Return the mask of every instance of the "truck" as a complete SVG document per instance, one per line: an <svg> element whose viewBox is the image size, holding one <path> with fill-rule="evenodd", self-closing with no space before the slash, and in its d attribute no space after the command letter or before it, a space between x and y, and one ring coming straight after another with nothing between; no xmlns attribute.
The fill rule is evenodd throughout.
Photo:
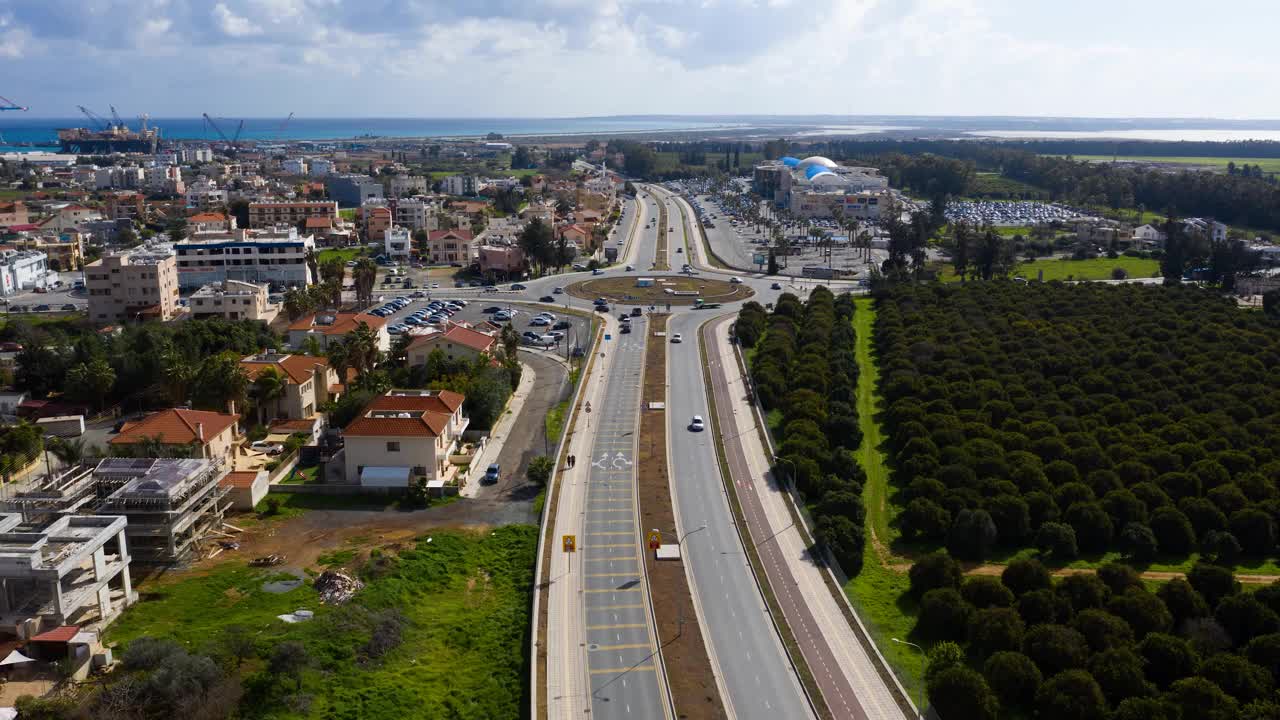
<svg viewBox="0 0 1280 720"><path fill-rule="evenodd" d="M695 300L694 309L718 309L721 307L721 303L708 303L700 298Z"/></svg>

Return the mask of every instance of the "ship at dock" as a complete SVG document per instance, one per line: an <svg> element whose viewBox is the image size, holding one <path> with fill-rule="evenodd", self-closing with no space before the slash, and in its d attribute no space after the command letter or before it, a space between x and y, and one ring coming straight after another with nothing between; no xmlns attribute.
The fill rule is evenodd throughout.
<svg viewBox="0 0 1280 720"><path fill-rule="evenodd" d="M123 123L112 107L112 121L107 121L81 106L80 111L94 123L95 127L59 128L57 132L61 152L75 154L156 153L160 142L160 128L148 127L148 117L144 114L140 119L141 125L139 130L133 130Z"/></svg>

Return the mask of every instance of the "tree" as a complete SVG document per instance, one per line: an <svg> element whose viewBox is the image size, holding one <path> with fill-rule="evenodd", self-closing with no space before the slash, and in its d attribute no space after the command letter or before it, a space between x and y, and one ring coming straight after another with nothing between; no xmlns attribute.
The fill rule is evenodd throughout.
<svg viewBox="0 0 1280 720"><path fill-rule="evenodd" d="M1167 688L1174 682L1193 673L1199 662L1199 658L1188 642L1180 638L1161 633L1151 633L1142 640L1138 647L1139 653L1146 662L1145 671L1147 678L1160 688Z"/></svg>
<svg viewBox="0 0 1280 720"><path fill-rule="evenodd" d="M900 523L904 536L910 538L914 537L929 541L937 541L943 539L951 525L951 513L930 499L919 497L909 502L900 516Z"/></svg>
<svg viewBox="0 0 1280 720"><path fill-rule="evenodd" d="M1158 549L1158 544L1154 532L1144 524L1136 522L1129 522L1124 527L1120 536L1121 546L1130 557L1139 562L1148 562L1156 556Z"/></svg>
<svg viewBox="0 0 1280 720"><path fill-rule="evenodd" d="M1272 320L1280 319L1280 289L1276 289L1265 292L1262 297L1263 310L1266 317Z"/></svg>
<svg viewBox="0 0 1280 720"><path fill-rule="evenodd" d="M107 395L111 392L116 380L116 372L104 358L98 357L87 363L80 363L70 368L67 372L65 381L67 392L76 399L90 403L97 409L104 407Z"/></svg>
<svg viewBox="0 0 1280 720"><path fill-rule="evenodd" d="M1051 677L1042 684L1036 695L1037 716L1046 720L1091 720L1105 716L1109 708L1101 688L1092 676L1085 670L1078 669L1065 671Z"/></svg>
<svg viewBox="0 0 1280 720"><path fill-rule="evenodd" d="M1133 697L1122 700L1111 716L1111 720L1180 720L1181 716L1179 709L1170 703L1160 699L1144 697Z"/></svg>
<svg viewBox="0 0 1280 720"><path fill-rule="evenodd" d="M1045 589L1052 587L1051 575L1041 562L1034 559L1019 558L1011 561L1001 573L1001 582L1013 592L1015 596L1020 596L1032 590Z"/></svg>
<svg viewBox="0 0 1280 720"><path fill-rule="evenodd" d="M1170 699L1181 709L1183 718L1195 718L1199 720L1234 720L1238 715L1238 703L1213 682L1199 677L1181 679L1171 685L1169 693Z"/></svg>
<svg viewBox="0 0 1280 720"><path fill-rule="evenodd" d="M352 269L352 275L358 303L364 305L372 304L373 291L376 280L377 265L371 258L365 257L357 260L355 265Z"/></svg>
<svg viewBox="0 0 1280 720"><path fill-rule="evenodd" d="M985 662L983 672L990 686L994 690L1003 706L1010 707L1029 707L1042 682L1042 676L1039 670L1029 658L1019 652L995 652Z"/></svg>
<svg viewBox="0 0 1280 720"><path fill-rule="evenodd" d="M828 549L839 564L842 571L849 576L854 576L861 570L864 540L861 524L855 524L854 520L844 515L821 515L816 518L815 540L822 546Z"/></svg>
<svg viewBox="0 0 1280 720"><path fill-rule="evenodd" d="M1071 628L1060 625L1038 625L1030 629L1025 635L1022 652L1033 660L1044 675L1051 676L1063 671L1085 667L1089 654L1088 644L1083 635Z"/></svg>
<svg viewBox="0 0 1280 720"><path fill-rule="evenodd" d="M172 218L166 225L165 231L171 242L181 242L187 239L189 235L189 229L187 219L181 216Z"/></svg>
<svg viewBox="0 0 1280 720"><path fill-rule="evenodd" d="M917 619L916 630L921 636L934 640L959 640L963 639L969 617L973 609L960 595L957 591L951 588L938 588L926 592L921 600Z"/></svg>
<svg viewBox="0 0 1280 720"><path fill-rule="evenodd" d="M1172 623L1172 616L1159 598L1141 587L1131 587L1125 593L1115 595L1108 604L1107 608L1109 612L1124 619L1133 629L1135 635L1139 640L1152 632L1163 632L1169 629Z"/></svg>
<svg viewBox="0 0 1280 720"><path fill-rule="evenodd" d="M917 560L911 567L908 572L910 584L910 593L916 597L920 597L930 590L943 587L956 588L960 586L962 574L959 564L949 555L941 550L925 556Z"/></svg>
<svg viewBox="0 0 1280 720"><path fill-rule="evenodd" d="M1056 560L1065 560L1074 559L1078 554L1075 530L1071 526L1064 523L1052 522L1047 522L1042 524L1036 535L1035 544L1043 552L1047 553Z"/></svg>
<svg viewBox="0 0 1280 720"><path fill-rule="evenodd" d="M962 665L955 665L935 675L928 684L927 691L931 704L937 708L939 715L943 717L970 720L996 720L999 716L1000 707L999 701L983 677L976 672Z"/></svg>
<svg viewBox="0 0 1280 720"><path fill-rule="evenodd" d="M253 380L250 392L251 396L257 405L259 424L266 426L269 422L270 417L267 411L268 408L276 409L280 399L285 396L287 389L287 380L275 367L269 366L259 371Z"/></svg>
<svg viewBox="0 0 1280 720"><path fill-rule="evenodd" d="M1164 552L1177 555L1185 555L1194 549L1196 537L1195 532L1188 517L1174 507L1160 507L1151 514L1150 526L1157 540L1159 548Z"/></svg>
<svg viewBox="0 0 1280 720"><path fill-rule="evenodd" d="M1275 524L1270 515L1256 508L1246 508L1233 513L1230 518L1230 526L1231 534L1238 540L1243 551L1249 555L1258 556L1269 554L1276 546L1276 531Z"/></svg>
<svg viewBox="0 0 1280 720"><path fill-rule="evenodd" d="M1266 698L1272 693L1273 680L1268 670L1236 654L1221 652L1210 657L1201 664L1198 674L1215 683L1227 693L1243 703Z"/></svg>
<svg viewBox="0 0 1280 720"><path fill-rule="evenodd" d="M552 228L539 217L535 217L523 229L517 239L517 243L531 263L537 265L541 269L550 264L557 254L554 249L554 233Z"/></svg>
<svg viewBox="0 0 1280 720"><path fill-rule="evenodd" d="M961 584L961 594L964 599L975 607L981 609L993 607L1009 607L1013 605L1014 599L1013 593L1001 583L999 578L979 575L968 578Z"/></svg>
<svg viewBox="0 0 1280 720"><path fill-rule="evenodd" d="M378 337L366 322L361 321L346 337L343 342L345 346L349 365L357 370L357 377L362 377L371 371L382 360L382 352L379 346Z"/></svg>
<svg viewBox="0 0 1280 720"><path fill-rule="evenodd" d="M1078 613L1072 621L1070 625L1083 635L1094 653L1102 652L1109 649L1131 645L1135 639L1133 631L1124 619L1101 609L1091 608Z"/></svg>
<svg viewBox="0 0 1280 720"><path fill-rule="evenodd" d="M994 545L997 535L997 529L990 515L984 510L963 509L957 514L948 536L948 550L954 555L961 558L980 561L986 557Z"/></svg>
<svg viewBox="0 0 1280 720"><path fill-rule="evenodd" d="M1128 647L1115 647L1099 652L1091 657L1089 663L1090 673L1098 683L1107 699L1116 705L1126 698L1145 696L1154 694L1154 689L1148 682L1144 673L1145 660Z"/></svg>
<svg viewBox="0 0 1280 720"><path fill-rule="evenodd" d="M1240 592L1241 586L1230 569L1224 567L1202 562L1197 562L1186 575L1186 580L1204 599L1212 607L1216 607L1223 598Z"/></svg>
<svg viewBox="0 0 1280 720"><path fill-rule="evenodd" d="M244 367L240 363L240 356L230 351L205 358L195 376L192 389L193 404L198 407L218 411L228 411L232 404L243 405L250 382Z"/></svg>
<svg viewBox="0 0 1280 720"><path fill-rule="evenodd" d="M1227 631L1237 646L1243 646L1255 637L1280 631L1280 616L1274 611L1264 605L1250 594L1237 594L1225 598L1216 606L1214 617Z"/></svg>
<svg viewBox="0 0 1280 720"><path fill-rule="evenodd" d="M303 672L311 663L311 658L305 647L301 642L293 641L287 641L277 644L269 660L269 670L274 675L284 677L292 677L296 684L296 688L299 692L302 687Z"/></svg>
<svg viewBox="0 0 1280 720"><path fill-rule="evenodd" d="M555 465L554 459L548 456L543 455L539 455L530 460L526 474L530 481L536 484L545 486L549 480Z"/></svg>
<svg viewBox="0 0 1280 720"><path fill-rule="evenodd" d="M222 632L222 641L223 649L234 662L234 667L238 670L246 659L256 654L256 643L250 630L245 626L236 624L227 626Z"/></svg>
<svg viewBox="0 0 1280 720"><path fill-rule="evenodd" d="M1015 610L1005 607L995 607L979 610L970 616L968 626L969 649L980 659L1001 651L1015 651L1020 649L1026 625Z"/></svg>
<svg viewBox="0 0 1280 720"><path fill-rule="evenodd" d="M1157 591L1157 595L1163 601L1170 612L1175 626L1180 626L1184 622L1192 618L1207 617L1210 613L1210 609L1203 596L1190 585L1185 579L1175 578L1166 583Z"/></svg>

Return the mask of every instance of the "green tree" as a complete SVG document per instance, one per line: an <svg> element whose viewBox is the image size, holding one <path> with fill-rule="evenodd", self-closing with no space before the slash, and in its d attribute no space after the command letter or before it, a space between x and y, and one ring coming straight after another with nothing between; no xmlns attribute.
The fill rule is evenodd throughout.
<svg viewBox="0 0 1280 720"><path fill-rule="evenodd" d="M1180 680L1172 684L1169 691L1170 699L1181 709L1183 718L1195 718L1199 720L1234 720L1238 715L1238 702L1227 694L1216 684L1203 678L1195 677Z"/></svg>
<svg viewBox="0 0 1280 720"><path fill-rule="evenodd" d="M373 292L377 271L377 264L370 258L364 257L357 260L355 266L351 269L358 303L364 305L372 304Z"/></svg>
<svg viewBox="0 0 1280 720"><path fill-rule="evenodd" d="M1036 695L1037 716L1046 720L1091 720L1105 716L1108 711L1108 704L1099 685L1087 671L1080 669L1065 671L1051 677L1042 684Z"/></svg>
<svg viewBox="0 0 1280 720"><path fill-rule="evenodd" d="M1026 656L1018 652L995 652L985 662L983 672L988 682L999 698L1002 706L1029 708L1042 682L1042 675L1034 663Z"/></svg>
<svg viewBox="0 0 1280 720"><path fill-rule="evenodd" d="M80 363L68 369L65 381L67 392L76 399L90 403L97 409L104 407L106 398L115 384L116 373L106 359L99 357L88 363Z"/></svg>
<svg viewBox="0 0 1280 720"><path fill-rule="evenodd" d="M1085 667L1089 652L1087 641L1077 630L1061 625L1039 625L1032 628L1026 633L1022 651L1035 662L1037 666L1045 676L1051 676L1064 671Z"/></svg>
<svg viewBox="0 0 1280 720"><path fill-rule="evenodd" d="M995 720L999 717L1000 709L999 701L983 677L978 673L962 665L955 665L939 673L928 683L927 692L931 703L943 718L963 718L967 720Z"/></svg>
<svg viewBox="0 0 1280 720"><path fill-rule="evenodd" d="M303 673L310 665L312 660L306 648L300 641L285 641L276 645L273 651L268 664L270 672L274 675L282 677L291 677L295 682L296 689L300 691L302 687Z"/></svg>
<svg viewBox="0 0 1280 720"><path fill-rule="evenodd" d="M1145 660L1128 647L1114 647L1094 654L1089 661L1089 671L1098 683L1107 699L1116 705L1126 698L1153 695L1155 690L1148 682L1144 674Z"/></svg>
<svg viewBox="0 0 1280 720"><path fill-rule="evenodd" d="M550 479L555 463L553 458L544 455L540 455L533 458L529 463L527 471L527 478L536 484L545 486Z"/></svg>
<svg viewBox="0 0 1280 720"><path fill-rule="evenodd" d="M968 620L973 610L972 606L965 602L958 592L951 588L939 588L926 592L922 597L917 618L916 631L920 636L933 640L961 640L964 636Z"/></svg>
<svg viewBox="0 0 1280 720"><path fill-rule="evenodd" d="M1188 642L1180 638L1161 633L1151 633L1144 638L1138 647L1139 653L1146 662L1145 671L1148 679L1161 688L1168 688L1174 681L1193 674L1199 662L1199 658Z"/></svg>
<svg viewBox="0 0 1280 720"><path fill-rule="evenodd" d="M264 426L269 424L271 414L267 409L278 409L279 400L285 396L287 389L287 379L274 367L265 367L253 379L250 391L250 395L257 406L259 423Z"/></svg>
<svg viewBox="0 0 1280 720"><path fill-rule="evenodd" d="M911 567L908 572L910 583L910 593L916 597L920 597L930 590L947 587L952 588L959 588L962 576L962 572L959 565L951 556L944 552L938 551L918 559Z"/></svg>

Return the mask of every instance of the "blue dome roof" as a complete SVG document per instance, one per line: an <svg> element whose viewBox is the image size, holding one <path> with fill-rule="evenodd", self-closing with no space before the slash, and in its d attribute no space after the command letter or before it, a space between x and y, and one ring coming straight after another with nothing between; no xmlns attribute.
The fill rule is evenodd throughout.
<svg viewBox="0 0 1280 720"><path fill-rule="evenodd" d="M831 173L828 168L821 165L814 164L809 166L805 169L805 175L806 179L811 180L817 175L823 173Z"/></svg>
<svg viewBox="0 0 1280 720"><path fill-rule="evenodd" d="M786 156L780 159L784 166L790 167L794 167L798 165L801 161L797 158L789 156Z"/></svg>

